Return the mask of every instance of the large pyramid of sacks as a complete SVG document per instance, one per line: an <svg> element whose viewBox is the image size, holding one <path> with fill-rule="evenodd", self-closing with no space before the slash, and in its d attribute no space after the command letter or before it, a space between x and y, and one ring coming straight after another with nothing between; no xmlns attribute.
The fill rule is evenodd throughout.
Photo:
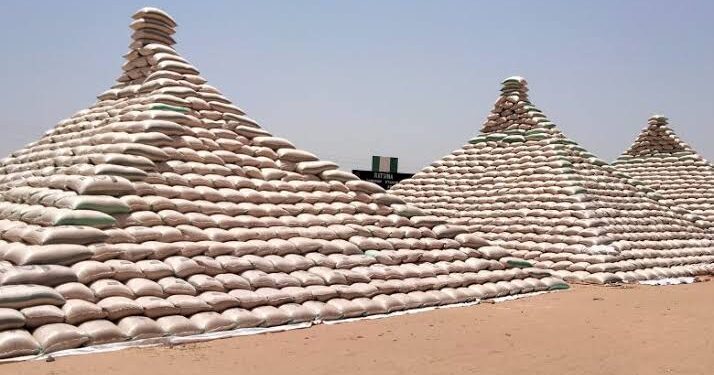
<svg viewBox="0 0 714 375"><path fill-rule="evenodd" d="M310 153L295 148L289 141L272 136L200 76L198 71L172 48L175 21L161 9L143 8L134 15L132 41L116 85L100 95L94 105L61 122L40 139L0 161L0 357L14 357L111 342L354 317L565 287L565 283L540 269L515 267L486 241L427 216L372 183L365 182Z"/></svg>
<svg viewBox="0 0 714 375"><path fill-rule="evenodd" d="M659 279L708 273L714 258L712 236L679 213L653 199L656 193L607 164L565 136L529 99L526 81L519 76L504 80L501 94L480 133L467 144L393 187L391 192L430 214L454 224L465 226L469 232L490 241L492 245L506 250L511 256L535 266L550 269L566 280L600 283L605 282Z"/></svg>
<svg viewBox="0 0 714 375"><path fill-rule="evenodd" d="M668 119L660 115L654 115L648 121L648 125L644 128L630 148L623 153L613 164L619 170L641 181L661 195L660 201L668 205L681 207L691 212L696 219L714 223L714 167L674 133L668 125Z"/></svg>

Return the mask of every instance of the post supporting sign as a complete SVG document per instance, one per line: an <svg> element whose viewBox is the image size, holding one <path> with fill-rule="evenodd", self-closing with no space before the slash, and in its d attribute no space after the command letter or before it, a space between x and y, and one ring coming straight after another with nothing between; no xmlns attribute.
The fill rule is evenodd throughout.
<svg viewBox="0 0 714 375"><path fill-rule="evenodd" d="M360 179L374 183L386 189L390 188L400 181L412 177L414 174L404 173L398 173L398 158L394 157L374 156L372 158L372 171L360 170L352 170L352 173L359 177Z"/></svg>

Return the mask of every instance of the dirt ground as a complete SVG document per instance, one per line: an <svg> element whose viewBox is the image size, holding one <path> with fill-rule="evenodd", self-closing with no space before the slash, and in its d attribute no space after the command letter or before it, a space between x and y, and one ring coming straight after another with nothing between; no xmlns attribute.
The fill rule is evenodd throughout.
<svg viewBox="0 0 714 375"><path fill-rule="evenodd" d="M54 362L28 362L0 365L0 374L50 374L55 375L100 374L105 375L162 374L289 374L293 375L346 374L625 374L710 374L714 369L714 312L714 282L662 287L638 286L613 287L577 286L566 292L554 293L508 302L442 310L376 320L333 325L321 325L306 329L169 347L130 349L117 352L56 358Z"/></svg>

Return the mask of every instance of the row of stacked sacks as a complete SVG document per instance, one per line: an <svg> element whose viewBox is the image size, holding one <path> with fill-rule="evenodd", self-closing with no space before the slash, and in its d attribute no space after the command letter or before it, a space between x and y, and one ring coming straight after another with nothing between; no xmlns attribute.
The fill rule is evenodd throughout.
<svg viewBox="0 0 714 375"><path fill-rule="evenodd" d="M623 172L633 176L657 192L660 196L660 201L667 205L683 207L698 217L697 220L713 221L714 217L714 209L712 205L714 198L711 187L714 183L714 171L711 165L706 160L694 158L688 153L677 153L673 154L655 154L648 158L647 167L640 167L641 158L622 156L614 165Z"/></svg>
<svg viewBox="0 0 714 375"><path fill-rule="evenodd" d="M552 270L554 275L570 282L583 282L600 284L618 282L631 282L707 275L714 272L714 256L709 249L702 247L687 247L686 243L670 242L671 249L667 249L655 242L640 245L644 249L617 250L627 246L629 242L616 242L609 245L598 245L586 249L582 246L572 246L562 243L545 243L510 241L497 241L491 242L510 256L513 262L521 262L525 266Z"/></svg>
<svg viewBox="0 0 714 375"><path fill-rule="evenodd" d="M567 280L602 283L688 276L710 273L714 254L712 235L683 210L661 204L657 193L627 175L616 170L563 135L542 113L527 100L525 82L520 79L504 81L503 94L498 100L481 133L466 145L426 167L412 178L402 181L392 188L391 192L428 213L452 224L464 226L468 232L488 240L504 252L535 266L550 269Z"/></svg>
<svg viewBox="0 0 714 375"><path fill-rule="evenodd" d="M640 134L632 146L613 163L616 168L641 181L661 195L660 201L668 205L683 207L704 220L711 221L714 217L714 194L711 189L714 184L714 169L710 163L699 155L688 145L681 140L668 126L668 120L665 116L655 115L648 120L648 125Z"/></svg>
<svg viewBox="0 0 714 375"><path fill-rule="evenodd" d="M348 190L344 184L334 184L345 191L295 193L295 203L258 203L240 202L241 197L232 201L214 202L161 196L155 191L142 191L143 195L128 195L120 198L89 196L78 196L70 192L60 191L54 196L67 196L68 199L56 201L54 207L46 207L50 199L40 199L52 193L52 189L25 187L12 188L1 194L7 201L0 203L0 236L4 241L34 245L67 244L83 245L100 242L113 244L128 243L193 241L213 241L222 242L277 239L285 240L295 237L328 240L356 238L352 241L358 246L361 237L374 236L384 239L418 238L421 232L412 225L431 222L429 218L416 218L412 221L399 214L402 204L388 206L376 203L390 196L379 192L371 195ZM245 188L233 191L235 195L256 195L255 201L269 199L273 196L284 197L290 193L273 191L265 192ZM126 210L123 214L110 214L97 210ZM36 191L38 194L24 195L19 191ZM338 198L341 202L324 202ZM328 189L331 184L321 183ZM269 245L255 244L261 248Z"/></svg>
<svg viewBox="0 0 714 375"><path fill-rule="evenodd" d="M159 175L156 183L170 181L178 185L213 185L209 182L201 181L201 176L217 176L216 184L230 184L225 177L230 175L247 176L264 179L302 180L301 173L319 174L328 179L349 180L355 177L336 171L337 166L332 163L320 161L312 154L295 150L291 142L272 136L245 118L232 117L225 112L216 120L206 118L205 110L183 107L184 113L163 109L164 98L144 97L133 99L116 99L126 105L120 107L113 103L99 104L88 113L81 113L39 141L5 159L2 174L25 177L58 175L52 183L81 188L86 183L80 176L116 176L122 179L113 194L126 193L121 190L124 180L141 181L151 177L152 171ZM92 120L97 111L108 117L101 120ZM191 90L187 95L203 96L203 92ZM185 80L165 84L184 85ZM249 147L249 140L253 140L253 148ZM4 181L12 181L5 176Z"/></svg>
<svg viewBox="0 0 714 375"><path fill-rule="evenodd" d="M324 254L275 256L173 256L163 260L151 259L132 261L119 259L79 261L70 267L56 265L18 266L3 261L0 294L0 356L7 357L45 353L82 346L173 335L187 335L249 327L266 327L292 323L339 319L394 312L402 310L472 301L514 294L565 288L563 281L538 268L529 268L508 258L488 259L480 251L463 249L436 254L446 260L422 261L420 252L383 253L379 251L362 255Z"/></svg>

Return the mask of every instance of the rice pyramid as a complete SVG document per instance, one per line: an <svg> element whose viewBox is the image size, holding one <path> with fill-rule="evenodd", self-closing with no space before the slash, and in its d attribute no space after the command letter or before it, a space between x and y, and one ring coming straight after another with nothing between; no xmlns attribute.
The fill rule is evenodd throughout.
<svg viewBox="0 0 714 375"><path fill-rule="evenodd" d="M173 49L175 21L161 9L143 8L134 15L132 41L116 85L100 95L94 105L61 122L40 139L0 161L0 357L14 357L110 342L310 321L345 318L565 287L563 281L540 269L509 263L503 252L482 239L426 215L376 185L362 180L266 131L200 76L198 70Z"/></svg>
<svg viewBox="0 0 714 375"><path fill-rule="evenodd" d="M630 281L692 275L709 272L714 256L712 235L698 227L679 212L653 199L654 192L615 169L568 138L529 100L527 83L522 77L512 77L505 80L499 97L480 133L467 144L393 187L391 192L430 214L454 224L466 227L468 231L507 251L510 255L539 267L550 269L566 280L592 282Z"/></svg>
<svg viewBox="0 0 714 375"><path fill-rule="evenodd" d="M661 195L660 201L665 204L684 208L693 214L693 219L700 221L701 225L705 226L714 221L714 167L674 133L668 125L668 119L660 115L654 115L648 121L648 126L644 128L630 148L621 155L613 164L619 170L641 181Z"/></svg>

